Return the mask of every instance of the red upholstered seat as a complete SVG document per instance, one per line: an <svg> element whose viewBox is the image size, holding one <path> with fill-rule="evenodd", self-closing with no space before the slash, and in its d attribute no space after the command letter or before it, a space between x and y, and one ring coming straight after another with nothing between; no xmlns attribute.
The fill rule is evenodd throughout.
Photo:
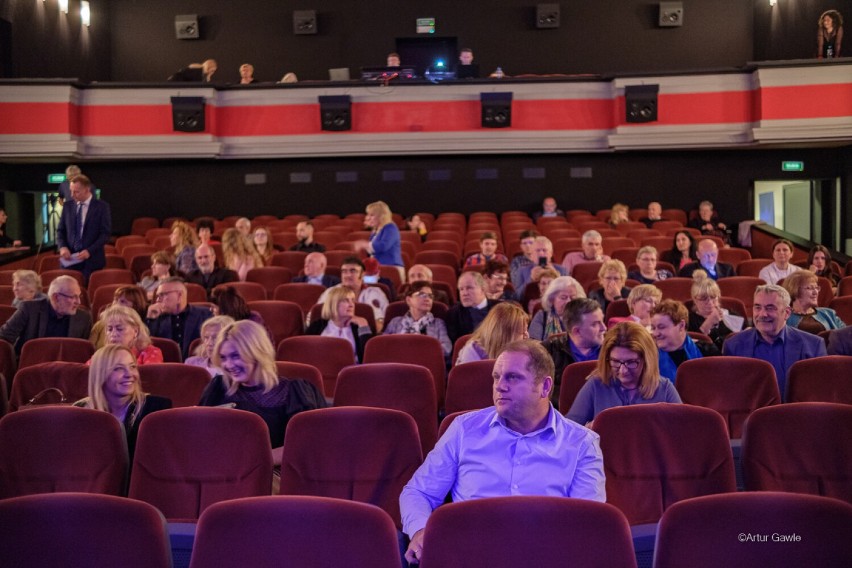
<svg viewBox="0 0 852 568"><path fill-rule="evenodd" d="M561 378L559 398L559 410L562 414L566 414L570 409L573 402L583 385L584 385L589 374L593 372L597 364L597 361L583 361L569 364L565 367Z"/></svg>
<svg viewBox="0 0 852 568"><path fill-rule="evenodd" d="M443 407L446 379L446 369L444 357L440 342L436 339L429 336L412 334L402 334L398 335L383 335L374 337L366 344L363 363L408 363L425 366L431 373L433 378L439 408Z"/></svg>
<svg viewBox="0 0 852 568"><path fill-rule="evenodd" d="M210 381L210 375L206 369L181 363L167 362L160 364L148 364L139 366L139 370L142 387L145 392L171 399L174 408L193 406L197 405L204 389Z"/></svg>
<svg viewBox="0 0 852 568"><path fill-rule="evenodd" d="M276 361L276 366L279 377L290 379L300 379L312 383L322 393L324 393L324 386L322 374L315 366L307 364L285 361Z"/></svg>
<svg viewBox="0 0 852 568"><path fill-rule="evenodd" d="M493 382L492 374L495 361L491 359L475 361L455 366L451 369L447 381L445 412L449 414L456 412L474 410L488 407L493 405Z"/></svg>
<svg viewBox="0 0 852 568"><path fill-rule="evenodd" d="M249 309L258 313L262 318L265 326L272 335L273 345L276 345L285 338L303 334L304 329L302 308L295 302L272 300L263 300L261 301L251 301L247 302Z"/></svg>
<svg viewBox="0 0 852 568"><path fill-rule="evenodd" d="M787 402L831 402L847 404L852 404L852 357L836 355L832 355L798 361L791 366L787 379L786 396Z"/></svg>
<svg viewBox="0 0 852 568"><path fill-rule="evenodd" d="M9 399L9 409L13 411L25 405L32 399L47 389L56 388L62 392L67 402L71 403L88 396L88 366L79 362L56 361L32 365L18 369L13 382ZM58 394L47 393L36 404L58 403Z"/></svg>
<svg viewBox="0 0 852 568"><path fill-rule="evenodd" d="M675 277L654 282L654 286L661 290L664 299L671 299L683 302L691 299L691 289L694 281L690 278Z"/></svg>
<svg viewBox="0 0 852 568"><path fill-rule="evenodd" d="M259 284L264 287L266 294L266 299L272 299L274 294L275 289L278 285L288 283L291 281L293 274L290 269L278 266L266 266L249 270L246 276L246 282L250 282ZM249 297L245 299L249 302Z"/></svg>
<svg viewBox="0 0 852 568"><path fill-rule="evenodd" d="M286 338L278 345L276 353L276 360L302 363L312 365L321 372L324 384L324 392L328 394L334 394L338 374L344 367L355 364L355 357L352 346L347 340L341 338L306 335Z"/></svg>
<svg viewBox="0 0 852 568"><path fill-rule="evenodd" d="M163 355L163 359L164 363L183 363L183 358L181 348L179 344L171 339L152 336L151 341L153 345L160 349Z"/></svg>
<svg viewBox="0 0 852 568"><path fill-rule="evenodd" d="M273 299L279 301L286 301L293 302L299 305L304 315L308 314L311 309L325 290L324 286L306 283L286 283L276 287L273 295Z"/></svg>

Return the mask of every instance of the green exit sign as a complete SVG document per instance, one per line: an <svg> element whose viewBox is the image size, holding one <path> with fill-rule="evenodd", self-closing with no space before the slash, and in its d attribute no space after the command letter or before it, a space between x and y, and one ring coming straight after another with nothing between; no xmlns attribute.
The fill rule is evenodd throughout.
<svg viewBox="0 0 852 568"><path fill-rule="evenodd" d="M52 174L47 174L47 183L54 184L59 184L65 181L66 177L64 173L56 173Z"/></svg>
<svg viewBox="0 0 852 568"><path fill-rule="evenodd" d="M782 171L787 172L800 172L804 171L804 163L801 161L782 161Z"/></svg>

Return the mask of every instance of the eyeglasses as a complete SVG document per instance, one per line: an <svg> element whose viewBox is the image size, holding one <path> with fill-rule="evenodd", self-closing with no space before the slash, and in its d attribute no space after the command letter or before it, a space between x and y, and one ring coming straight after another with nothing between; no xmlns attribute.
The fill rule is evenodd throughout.
<svg viewBox="0 0 852 568"><path fill-rule="evenodd" d="M696 296L694 300L698 302L716 301L719 297L707 296Z"/></svg>
<svg viewBox="0 0 852 568"><path fill-rule="evenodd" d="M808 292L819 292L821 289L819 285L811 285L803 287L804 290Z"/></svg>
<svg viewBox="0 0 852 568"><path fill-rule="evenodd" d="M158 292L156 295L156 300L160 300L164 298L169 294L174 293L178 293L181 291L179 290L172 290L168 291Z"/></svg>
<svg viewBox="0 0 852 568"><path fill-rule="evenodd" d="M419 292L414 294L415 297L422 299L434 299L434 294L430 293L423 292Z"/></svg>
<svg viewBox="0 0 852 568"><path fill-rule="evenodd" d="M630 370L635 370L639 367L642 362L642 359L633 359L625 361L621 361L616 359L608 359L608 361L613 370L613 371L617 371L623 366Z"/></svg>
<svg viewBox="0 0 852 568"><path fill-rule="evenodd" d="M74 295L61 292L56 292L57 294L58 295L70 300L74 300L81 301L81 295L79 294Z"/></svg>

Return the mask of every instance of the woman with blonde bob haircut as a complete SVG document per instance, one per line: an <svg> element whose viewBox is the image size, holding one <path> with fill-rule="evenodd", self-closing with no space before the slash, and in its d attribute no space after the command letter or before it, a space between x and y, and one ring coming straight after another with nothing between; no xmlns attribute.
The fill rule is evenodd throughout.
<svg viewBox="0 0 852 568"><path fill-rule="evenodd" d="M490 359L496 359L505 346L515 341L528 338L529 317L525 311L513 302L506 302L495 305L459 352L456 362L457 365L469 362Z"/></svg>
<svg viewBox="0 0 852 568"><path fill-rule="evenodd" d="M293 415L303 411L327 406L323 395L314 385L299 379L286 379L278 376L274 349L266 331L262 326L249 320L243 320L225 326L219 333L213 352L213 365L221 369L223 373L213 378L203 392L199 404L201 406L219 406L228 405L238 409L255 413L267 423L275 463L280 464L286 426Z"/></svg>
<svg viewBox="0 0 852 568"><path fill-rule="evenodd" d="M173 407L170 399L143 393L136 358L130 349L120 344L109 344L100 349L92 356L88 377L88 397L77 402L73 405L108 412L117 418L125 427L131 463L139 426L143 418L153 412Z"/></svg>
<svg viewBox="0 0 852 568"><path fill-rule="evenodd" d="M693 284L691 288L691 297L693 304L689 314L687 327L688 331L698 332L709 336L716 347L721 350L725 339L733 333L741 331L746 323L745 317L737 314L732 313L721 305L721 291L716 281L708 277L705 271L698 269L693 274Z"/></svg>
<svg viewBox="0 0 852 568"><path fill-rule="evenodd" d="M153 363L163 363L163 355L160 349L152 344L148 329L135 310L118 304L111 304L104 309L99 318L99 322L101 329L99 340L106 344L119 344L131 350L135 357L138 365ZM95 347L99 348L103 346L96 343Z"/></svg>
<svg viewBox="0 0 852 568"><path fill-rule="evenodd" d="M633 322L623 322L608 331L604 338L596 368L580 390L566 416L579 424L589 425L600 412L612 407L661 402L676 403L682 402L671 381L660 375L658 361L658 349L651 334L642 326Z"/></svg>

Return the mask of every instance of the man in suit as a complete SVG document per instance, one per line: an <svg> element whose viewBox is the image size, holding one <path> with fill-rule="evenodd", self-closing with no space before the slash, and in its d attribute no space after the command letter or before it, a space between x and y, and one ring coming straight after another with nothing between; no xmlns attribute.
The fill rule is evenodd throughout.
<svg viewBox="0 0 852 568"><path fill-rule="evenodd" d="M706 271L709 277L715 280L722 278L736 276L735 268L731 264L717 262L718 256L718 247L714 240L704 239L698 243L697 250L698 262L693 262L686 265L680 270L678 276L683 277L691 278L696 270L701 269Z"/></svg>
<svg viewBox="0 0 852 568"><path fill-rule="evenodd" d="M304 263L303 274L292 279L293 283L307 283L320 285L326 288L340 284L340 279L335 276L325 274L327 263L327 258L322 252L313 252L306 255Z"/></svg>
<svg viewBox="0 0 852 568"><path fill-rule="evenodd" d="M196 248L195 255L196 264L198 265L198 270L191 271L186 277L186 282L198 284L204 287L207 293L208 300L211 297L213 288L220 284L239 281L239 276L235 271L217 266L216 261L215 250L208 245L202 244Z"/></svg>
<svg viewBox="0 0 852 568"><path fill-rule="evenodd" d="M787 374L791 366L797 361L826 355L826 347L822 338L786 325L786 321L791 313L791 301L789 293L782 287L777 285L761 285L756 288L754 296L753 313L754 327L740 332L729 337L723 347L723 355L740 356L767 360L775 369L781 395L784 396Z"/></svg>
<svg viewBox="0 0 852 568"><path fill-rule="evenodd" d="M464 272L458 279L459 303L454 306L447 312L446 321L448 335L453 343L461 336L472 333L482 322L488 313L499 301L488 299L486 295L486 284L482 275L477 272Z"/></svg>
<svg viewBox="0 0 852 568"><path fill-rule="evenodd" d="M189 305L187 299L187 292L185 284L180 278L172 277L162 282L159 286L155 297L156 301L148 309L146 322L152 336L165 338L174 340L180 345L184 360L189 356L189 349L193 340L200 337L201 324L214 315L209 308Z"/></svg>
<svg viewBox="0 0 852 568"><path fill-rule="evenodd" d="M81 290L77 280L69 276L59 276L50 283L47 298L22 302L19 308L0 329L0 338L15 345L16 352L20 353L23 344L30 339L46 337L64 337L88 339L91 330L92 322L89 312L85 310L79 310Z"/></svg>
<svg viewBox="0 0 852 568"><path fill-rule="evenodd" d="M845 328L834 330L829 334L829 341L827 351L829 355L844 355L848 356L852 355L852 325Z"/></svg>
<svg viewBox="0 0 852 568"><path fill-rule="evenodd" d="M93 271L104 268L106 264L104 248L111 235L111 213L109 205L105 202L94 198L92 191L92 182L85 175L78 175L71 180L70 190L73 201L65 203L56 234L56 241L64 268L81 271L86 281Z"/></svg>

